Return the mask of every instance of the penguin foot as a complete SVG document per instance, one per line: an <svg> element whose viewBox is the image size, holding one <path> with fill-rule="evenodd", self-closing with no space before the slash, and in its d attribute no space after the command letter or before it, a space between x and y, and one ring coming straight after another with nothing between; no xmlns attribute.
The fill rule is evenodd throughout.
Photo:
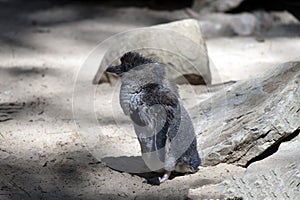
<svg viewBox="0 0 300 200"><path fill-rule="evenodd" d="M159 177L159 182L162 183L168 180L170 176L171 172L170 171L166 171L164 175L161 177Z"/></svg>

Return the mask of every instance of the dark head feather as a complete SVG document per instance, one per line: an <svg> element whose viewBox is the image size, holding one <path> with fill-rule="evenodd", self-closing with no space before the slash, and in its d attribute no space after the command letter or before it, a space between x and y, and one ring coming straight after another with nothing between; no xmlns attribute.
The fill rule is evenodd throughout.
<svg viewBox="0 0 300 200"><path fill-rule="evenodd" d="M120 58L121 62L121 64L117 66L112 66L106 69L107 72L116 73L117 75L121 75L121 74L130 70L136 67L145 64L152 63L156 63L158 62L153 59L144 57L144 56L136 52L127 52Z"/></svg>
<svg viewBox="0 0 300 200"><path fill-rule="evenodd" d="M131 68L133 68L140 65L150 63L155 63L156 61L150 58L147 58L140 54L136 52L127 52L122 56L120 60L121 60L121 65L126 65Z"/></svg>

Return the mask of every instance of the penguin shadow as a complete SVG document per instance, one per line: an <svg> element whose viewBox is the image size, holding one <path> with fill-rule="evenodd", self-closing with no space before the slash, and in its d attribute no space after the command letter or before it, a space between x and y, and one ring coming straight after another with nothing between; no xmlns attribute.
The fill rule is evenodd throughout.
<svg viewBox="0 0 300 200"><path fill-rule="evenodd" d="M106 157L101 159L101 163L102 162L107 166L113 170L123 173L123 172L138 176L146 180L143 182L152 185L160 185L159 177L162 177L163 173L163 170L157 171L151 171L147 166L141 156L131 156L129 157L125 156L122 156L118 157ZM172 172L172 173L169 178L169 180L171 180L179 176L183 176L186 174L176 172Z"/></svg>

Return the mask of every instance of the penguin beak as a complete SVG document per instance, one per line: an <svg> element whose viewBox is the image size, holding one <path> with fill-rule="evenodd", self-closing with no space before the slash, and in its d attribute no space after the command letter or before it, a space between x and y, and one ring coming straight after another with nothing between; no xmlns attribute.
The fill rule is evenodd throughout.
<svg viewBox="0 0 300 200"><path fill-rule="evenodd" d="M112 73L116 73L116 68L117 70L118 66L111 66L107 68L106 71L107 72Z"/></svg>
<svg viewBox="0 0 300 200"><path fill-rule="evenodd" d="M120 76L122 72L121 67L120 65L116 66L111 66L106 69L106 72L113 73L119 76Z"/></svg>

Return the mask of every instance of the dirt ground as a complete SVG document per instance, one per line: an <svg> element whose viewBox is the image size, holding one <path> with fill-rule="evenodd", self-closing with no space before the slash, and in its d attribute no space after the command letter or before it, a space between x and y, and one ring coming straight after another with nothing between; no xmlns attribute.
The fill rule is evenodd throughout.
<svg viewBox="0 0 300 200"><path fill-rule="evenodd" d="M96 159L88 145L83 141L74 121L72 109L72 96L77 72L92 49L102 41L116 33L134 28L154 25L190 17L185 10L169 11L155 11L144 8L110 8L101 6L68 4L59 5L49 1L42 1L38 3L23 3L19 1L0 1L0 64L0 199L138 199L188 199L188 189L219 182L227 177L245 171L240 167L224 164L212 167L202 167L196 174L177 177L159 186L152 186L144 182L144 175L137 175L119 172L108 167ZM245 79L254 77L282 62L300 60L300 35L289 35L290 26L283 26L273 30L277 33L279 28L281 34L266 37L264 42L259 42L253 37L226 37L208 38L207 43L209 55L214 64L213 77L217 72L221 78L213 82ZM99 123L91 125L102 129L106 134L105 139L100 142L99 151L108 156L112 156L121 149L127 148L129 156L136 156L138 152L137 141L133 138L126 140L118 132L120 125L130 130L129 120L119 115L121 122L117 127L114 117L109 109L115 89L110 84L101 84L97 90L97 107L105 118L98 119ZM180 87L182 95L188 86L183 85ZM299 29L299 24L292 26L294 32ZM125 138L130 138L132 133L127 133Z"/></svg>

